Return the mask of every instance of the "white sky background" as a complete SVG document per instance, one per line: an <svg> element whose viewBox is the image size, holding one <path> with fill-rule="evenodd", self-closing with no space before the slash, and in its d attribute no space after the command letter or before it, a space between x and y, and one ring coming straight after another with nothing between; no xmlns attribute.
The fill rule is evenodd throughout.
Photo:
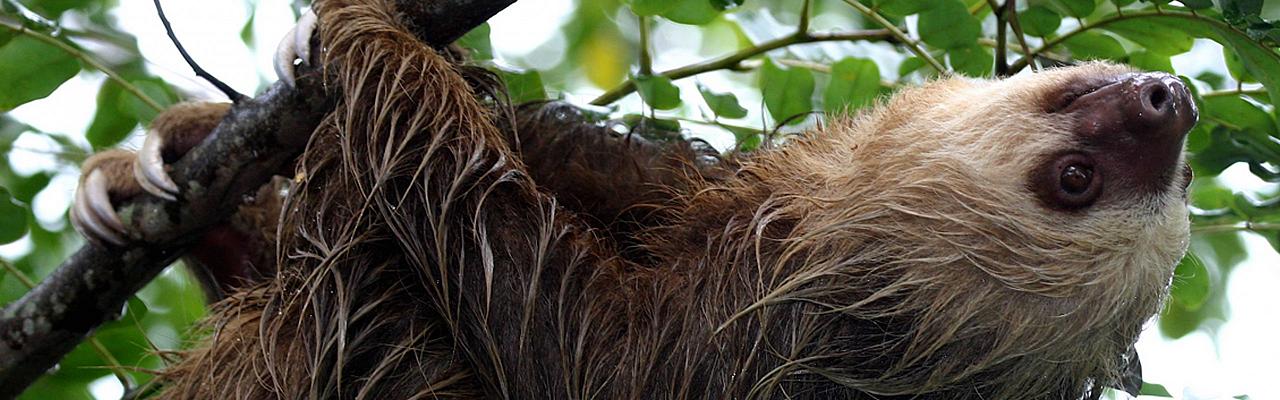
<svg viewBox="0 0 1280 400"><path fill-rule="evenodd" d="M1199 331L1178 340L1163 339L1151 323L1138 343L1146 380L1165 385L1176 396L1187 399L1218 399L1246 393L1254 399L1280 399L1280 384L1275 383L1280 366L1280 289L1280 259L1263 238L1245 235L1251 258L1235 269L1227 287L1231 318L1216 329L1217 342L1210 333ZM243 93L255 92L261 83L275 81L270 58L277 42L292 25L293 17L286 0L259 0L254 27L254 50L244 47L238 36L249 11L242 4L225 1L167 0L164 5L179 38L202 66ZM568 0L525 0L517 3L491 20L494 49L499 62L521 67L540 67L556 63L564 40L558 29L575 5ZM225 100L224 96L193 75L166 37L149 0L121 0L116 13L124 28L136 35L149 68L180 88L196 94L196 99ZM81 73L49 97L20 107L9 114L43 131L64 133L80 143L95 109L94 96L103 78L100 73ZM21 174L54 169L62 172L35 200L34 208L41 223L52 228L61 222L77 180L75 167L57 165L53 157L38 151L57 149L45 139L29 134L20 138L16 146L37 151L14 151L9 162ZM699 39L705 32L697 28L667 24L655 30L656 65L659 70L694 62L716 55L704 53ZM1175 58L1174 65L1183 73L1191 76L1204 69L1223 70L1220 46L1202 40L1192 52ZM1235 166L1222 176L1232 188L1249 192L1273 192L1280 189L1250 176L1246 168ZM93 392L101 398L119 398L120 386L109 376L95 383ZM738 93L743 105L753 113L749 120L759 121L759 93ZM712 87L735 87L732 79L723 74L711 74L696 78ZM688 104L701 104L692 78L678 82ZM31 245L26 240L0 247L0 256L11 257L25 253ZM602 92L599 88L584 87L565 97L583 102ZM621 103L625 109L637 110L640 102L633 95ZM883 71L892 71L896 61L879 58ZM820 20L814 24L839 26L841 19ZM733 139L722 136L710 138L720 147ZM141 136L140 130L129 141L135 148ZM823 48L809 47L809 51L822 52Z"/></svg>

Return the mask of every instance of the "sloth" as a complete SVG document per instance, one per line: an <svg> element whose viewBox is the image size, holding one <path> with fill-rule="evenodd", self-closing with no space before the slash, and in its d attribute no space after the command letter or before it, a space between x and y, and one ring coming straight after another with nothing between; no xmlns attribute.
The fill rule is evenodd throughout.
<svg viewBox="0 0 1280 400"><path fill-rule="evenodd" d="M1161 308L1176 264L1188 246L1187 186L1192 176L1183 156L1183 140L1198 116L1190 94L1179 78L1099 62L996 80L946 77L900 91L857 115L830 115L822 126L783 145L745 155L718 156L692 141L654 142L589 122L571 106L555 103L508 107L496 80L413 38L388 0L316 0L315 15L282 46L283 80L292 79L293 58L316 58L326 82L341 94L295 165L295 179L267 216L237 217L253 248L196 251L215 286L207 337L162 374L162 397L181 398L778 398L1095 399L1137 363L1131 350L1143 324ZM226 110L226 105L187 104L160 115L139 154L115 151L90 159L72 215L80 231L103 246L129 243L112 205L148 193L180 202L184 191L166 177L164 165L201 140ZM313 23L320 51L308 52Z"/></svg>

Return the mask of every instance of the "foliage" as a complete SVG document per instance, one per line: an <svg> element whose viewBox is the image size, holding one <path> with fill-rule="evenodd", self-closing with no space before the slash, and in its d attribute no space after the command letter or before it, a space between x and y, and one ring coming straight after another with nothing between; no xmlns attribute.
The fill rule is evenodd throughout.
<svg viewBox="0 0 1280 400"><path fill-rule="evenodd" d="M815 112L855 112L896 88L947 73L985 77L1096 59L1128 63L1140 68L1180 73L1170 58L1197 49L1197 39L1221 44L1226 75L1212 71L1183 77L1194 89L1202 120L1189 137L1188 148L1197 179L1192 193L1194 236L1191 253L1177 268L1172 298L1158 324L1165 336L1178 337L1226 318L1225 276L1246 257L1241 234L1260 235L1280 249L1280 197L1275 193L1236 193L1215 177L1229 167L1240 163L1265 182L1280 183L1280 110L1274 106L1280 99L1280 26L1258 0L1026 0L1006 12L1003 0L580 0L560 29L562 58L536 69L511 67L527 60L496 56L487 24L461 40L477 62L494 68L511 88L512 102L599 93L593 104L641 132L684 129L700 135L733 137L735 151L746 151L778 139L774 133L800 130L820 119ZM45 97L77 74L106 74L97 96L97 109L86 132L42 132L5 115L0 119L0 221L0 244L20 240L29 249L20 256L0 261L0 304L9 302L28 290L27 279L46 275L79 243L64 216L55 222L36 218L35 200L62 168L76 165L87 152L117 145L166 106L184 97L146 66L133 36L113 16L114 0L0 0L0 111ZM117 322L101 329L28 392L24 398L87 398L90 381L118 378L130 388L142 388L165 359L156 352L181 348L191 323L203 313L200 292L174 270L145 288ZM22 135L42 136L58 146L59 165L31 175L18 174L7 159L21 149L13 144ZM697 29L707 60L660 71L665 51L657 46L664 31ZM1162 386L1148 383L1143 393L1168 395ZM251 43L252 14L239 40Z"/></svg>

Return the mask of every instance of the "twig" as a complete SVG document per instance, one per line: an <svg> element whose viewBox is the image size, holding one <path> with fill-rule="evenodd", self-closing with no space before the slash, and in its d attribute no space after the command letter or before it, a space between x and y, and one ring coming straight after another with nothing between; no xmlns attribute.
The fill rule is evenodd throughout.
<svg viewBox="0 0 1280 400"><path fill-rule="evenodd" d="M1244 89L1238 87L1234 89L1214 91L1202 93L1200 97L1204 98L1223 97L1230 96L1248 95L1253 96L1266 96L1268 93L1265 88L1251 89Z"/></svg>
<svg viewBox="0 0 1280 400"><path fill-rule="evenodd" d="M231 102L239 102L247 97L238 92L222 81L218 79L198 65L193 59L178 39L170 23L165 14L161 5L160 0L153 0L157 13L164 27L169 38L185 61L193 70L196 75L206 80L230 98Z"/></svg>
<svg viewBox="0 0 1280 400"><path fill-rule="evenodd" d="M855 0L844 0L845 3L856 9L865 16L871 19L884 28L890 31L895 38L939 73L946 73L946 68L939 61L934 58L927 52L916 42L912 40L903 32L876 12L866 6Z"/></svg>
<svg viewBox="0 0 1280 400"><path fill-rule="evenodd" d="M1019 16L1016 10L1017 0L1007 0L1005 5L1010 25L1014 32L1020 46L1023 54L1027 54L1031 51L1029 47L1024 33L1020 24ZM1041 69L1033 57L1029 65L1033 72L1037 72Z"/></svg>
<svg viewBox="0 0 1280 400"><path fill-rule="evenodd" d="M848 32L816 33L799 32L762 43L758 45L743 49L723 57L662 72L657 74L673 80L677 80L713 71L732 69L736 67L743 61L773 50L799 44L838 41L880 40L892 40L893 36L887 29ZM635 86L633 81L629 79L593 100L590 104L600 106L610 104L635 91Z"/></svg>
<svg viewBox="0 0 1280 400"><path fill-rule="evenodd" d="M995 72L996 76L1003 77L1008 76L1008 70L1009 68L1006 49L1008 24L1007 17L1007 9L998 5L995 0L987 0L987 4L991 9L997 20L997 45L995 55ZM1006 0L1006 4L1011 4L1011 0Z"/></svg>
<svg viewBox="0 0 1280 400"><path fill-rule="evenodd" d="M650 20L644 16L638 16L639 32L639 76L648 76L653 74L652 63L652 58L650 46Z"/></svg>
<svg viewBox="0 0 1280 400"><path fill-rule="evenodd" d="M812 0L804 0L801 10L798 24L797 25L797 32L808 32L810 27L811 17Z"/></svg>
<svg viewBox="0 0 1280 400"><path fill-rule="evenodd" d="M1227 232L1248 231L1257 232L1272 231L1276 231L1280 230L1280 223L1273 223L1244 221L1239 223L1224 224L1204 225L1192 226L1191 231L1196 234L1207 234Z"/></svg>
<svg viewBox="0 0 1280 400"><path fill-rule="evenodd" d="M782 58L777 58L772 60L783 66L804 68L816 72L826 74L831 73L832 69L831 65L817 62L802 60ZM746 71L758 69L764 65L763 61L759 60L746 60L740 63L738 67L732 68L736 71ZM890 80L881 79L879 84L882 88L893 89L901 86L897 82Z"/></svg>

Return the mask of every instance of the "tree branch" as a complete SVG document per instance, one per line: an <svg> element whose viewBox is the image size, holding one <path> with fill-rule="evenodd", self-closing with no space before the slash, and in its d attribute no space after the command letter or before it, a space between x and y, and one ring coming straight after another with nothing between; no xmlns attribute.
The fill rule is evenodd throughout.
<svg viewBox="0 0 1280 400"><path fill-rule="evenodd" d="M245 195L252 193L301 152L315 127L333 104L316 74L300 76L294 88L278 82L261 95L235 104L208 140L172 165L171 175L180 187L200 188L183 193L178 202L168 202L144 195L117 209L136 236L135 243L127 247L104 247L87 243L30 292L0 311L0 399L14 398L104 322L119 316L127 299L169 265L208 229L232 215ZM437 47L446 45L485 21L516 0L398 0L403 20L422 41Z"/></svg>

